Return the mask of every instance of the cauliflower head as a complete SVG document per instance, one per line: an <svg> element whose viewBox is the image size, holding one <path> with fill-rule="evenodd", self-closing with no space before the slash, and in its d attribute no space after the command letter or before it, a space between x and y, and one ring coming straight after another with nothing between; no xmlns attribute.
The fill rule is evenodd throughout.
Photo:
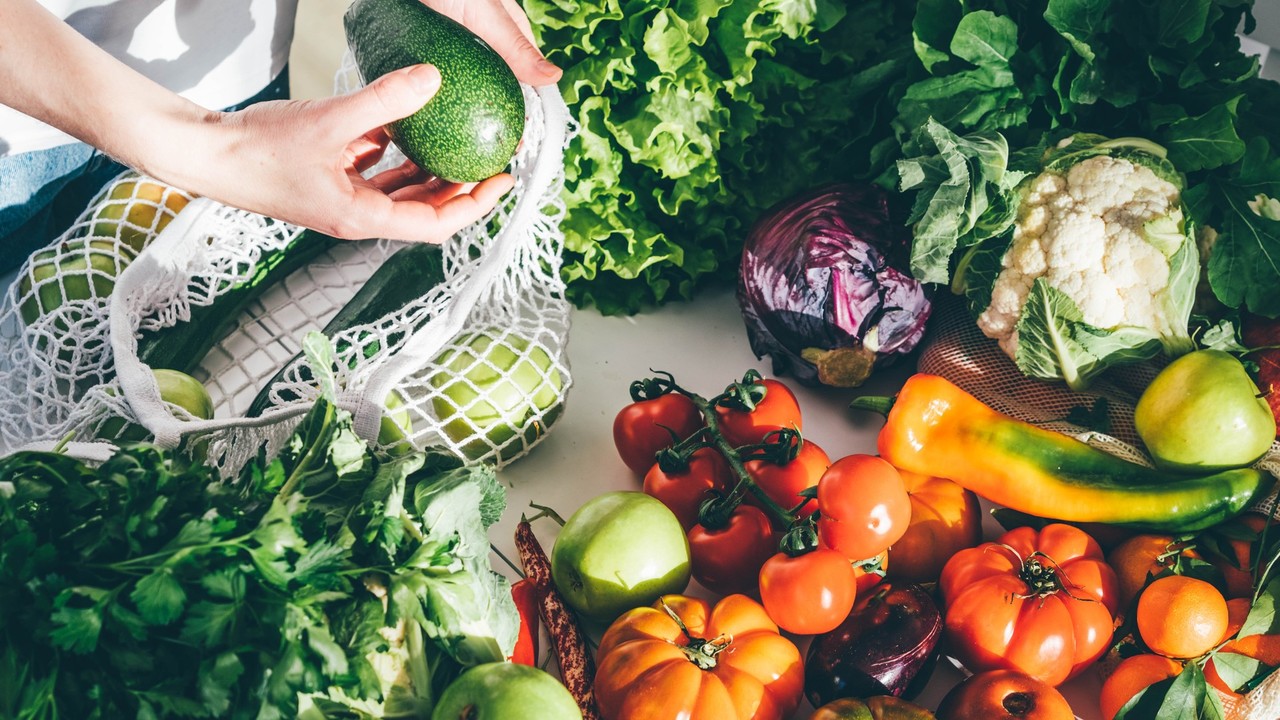
<svg viewBox="0 0 1280 720"><path fill-rule="evenodd" d="M988 268L972 272L965 282L986 285L975 296L986 302L974 307L978 327L1008 354L1025 374L1046 379L1062 379L1078 390L1109 365L1150 358L1162 352L1177 356L1194 348L1187 329L1199 274L1198 249L1183 209L1180 177L1163 158L1163 149L1143 140L1111 140L1091 135L1070 137L1048 152L1042 171L1019 184L1015 220L1003 243L986 248ZM972 257L961 262L965 270Z"/></svg>

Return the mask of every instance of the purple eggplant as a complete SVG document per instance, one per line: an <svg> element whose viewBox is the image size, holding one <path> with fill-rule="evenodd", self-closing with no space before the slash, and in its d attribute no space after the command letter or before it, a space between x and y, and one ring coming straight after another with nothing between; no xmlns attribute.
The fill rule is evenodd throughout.
<svg viewBox="0 0 1280 720"><path fill-rule="evenodd" d="M938 645L943 624L942 616L929 593L917 585L880 584L865 600L860 601L848 617L835 630L813 637L805 665L805 691L815 707L843 697L862 698L879 695L888 695L912 698L926 685L938 658Z"/></svg>
<svg viewBox="0 0 1280 720"><path fill-rule="evenodd" d="M825 186L791 199L767 211L757 220L745 242L739 271L738 300L754 354L772 356L775 374L792 376L804 383L846 387L860 386L873 371L914 350L924 334L931 307L931 288L915 280L907 268L911 236L906 226L890 217L888 193L868 183Z"/></svg>

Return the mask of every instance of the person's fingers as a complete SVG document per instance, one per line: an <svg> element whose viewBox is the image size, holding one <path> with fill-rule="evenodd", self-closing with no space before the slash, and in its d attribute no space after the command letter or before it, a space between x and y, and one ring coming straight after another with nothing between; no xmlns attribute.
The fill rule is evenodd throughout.
<svg viewBox="0 0 1280 720"><path fill-rule="evenodd" d="M530 85L539 86L555 83L561 78L562 70L546 59L532 41L532 34L524 15L516 6L514 13L509 5L493 3L485 6L484 16L473 29L499 53L513 70L518 80ZM517 18L524 20L523 27Z"/></svg>
<svg viewBox="0 0 1280 720"><path fill-rule="evenodd" d="M514 21L526 37L533 41L534 37L531 25L526 14L516 0L501 0L504 7L507 13Z"/></svg>
<svg viewBox="0 0 1280 720"><path fill-rule="evenodd" d="M344 160L359 173L363 173L378 162L382 157L387 146L385 142L376 142L366 135L351 142L344 151Z"/></svg>
<svg viewBox="0 0 1280 720"><path fill-rule="evenodd" d="M438 178L432 178L426 182L406 185L388 193L394 200L401 201L405 200L423 202L439 205L460 194L470 192L472 184L455 183Z"/></svg>
<svg viewBox="0 0 1280 720"><path fill-rule="evenodd" d="M398 166L381 172L366 180L368 186L387 194L413 183L420 184L428 178L427 174L412 161L406 160Z"/></svg>
<svg viewBox="0 0 1280 720"><path fill-rule="evenodd" d="M358 204L362 206L361 216L366 219L370 236L412 242L442 242L468 225L484 217L514 184L514 180L510 175L502 174L481 182L470 192L457 195L438 205L410 200L395 200L371 188L363 187L356 188Z"/></svg>
<svg viewBox="0 0 1280 720"><path fill-rule="evenodd" d="M334 99L335 109L334 116L341 119L334 124L333 130L340 135L346 144L352 137L363 136L371 130L408 116L422 108L438 90L441 84L440 72L433 66L424 64L411 66L381 76L363 88L347 95Z"/></svg>

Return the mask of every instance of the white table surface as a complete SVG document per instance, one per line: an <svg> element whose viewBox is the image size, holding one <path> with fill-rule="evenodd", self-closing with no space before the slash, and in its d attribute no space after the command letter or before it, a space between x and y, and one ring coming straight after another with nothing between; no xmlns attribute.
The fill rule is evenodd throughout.
<svg viewBox="0 0 1280 720"><path fill-rule="evenodd" d="M564 415L542 443L499 473L508 490L508 507L501 521L489 530L493 544L515 561L514 528L531 501L554 508L565 518L589 498L610 490L640 490L641 483L617 457L612 438L612 422L617 412L630 401L628 390L632 380L653 376L649 368L671 372L679 385L709 398L751 368L772 376L769 359L759 360L752 354L731 289L714 289L689 302L677 303L631 317L604 317L592 310L574 311L568 352L573 378ZM817 390L789 381L800 402L805 437L820 445L833 459L855 453L875 453L875 435L883 422L872 414L848 411L848 401L857 394L892 394L912 370L905 364L882 371L860 390ZM1082 720L1096 720L1100 678L1092 669L1060 688ZM915 701L933 710L962 674L942 660L924 693ZM534 530L549 554L559 528L554 521L544 519L534 522ZM989 516L985 521L988 540L1001 530ZM806 701L794 717L806 719L812 708ZM687 592L708 596L694 581ZM506 565L494 557L494 568L503 571ZM802 653L808 645L804 638L798 638ZM541 651L548 646L544 635Z"/></svg>

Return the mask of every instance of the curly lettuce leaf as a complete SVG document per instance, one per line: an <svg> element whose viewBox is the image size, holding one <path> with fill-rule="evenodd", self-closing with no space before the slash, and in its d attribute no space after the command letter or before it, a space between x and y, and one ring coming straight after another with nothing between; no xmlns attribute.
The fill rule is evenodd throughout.
<svg viewBox="0 0 1280 720"><path fill-rule="evenodd" d="M547 56L566 70L560 87L580 130L566 151L565 278L571 300L609 314L635 311L671 299L689 297L703 283L732 277L741 241L754 218L762 209L825 180L843 179L852 166L871 174L884 168L892 154L887 127L896 98L891 87L905 85L910 9L887 0L866 3L853 14L838 0L679 0L675 2L599 0L526 0L524 6Z"/></svg>

